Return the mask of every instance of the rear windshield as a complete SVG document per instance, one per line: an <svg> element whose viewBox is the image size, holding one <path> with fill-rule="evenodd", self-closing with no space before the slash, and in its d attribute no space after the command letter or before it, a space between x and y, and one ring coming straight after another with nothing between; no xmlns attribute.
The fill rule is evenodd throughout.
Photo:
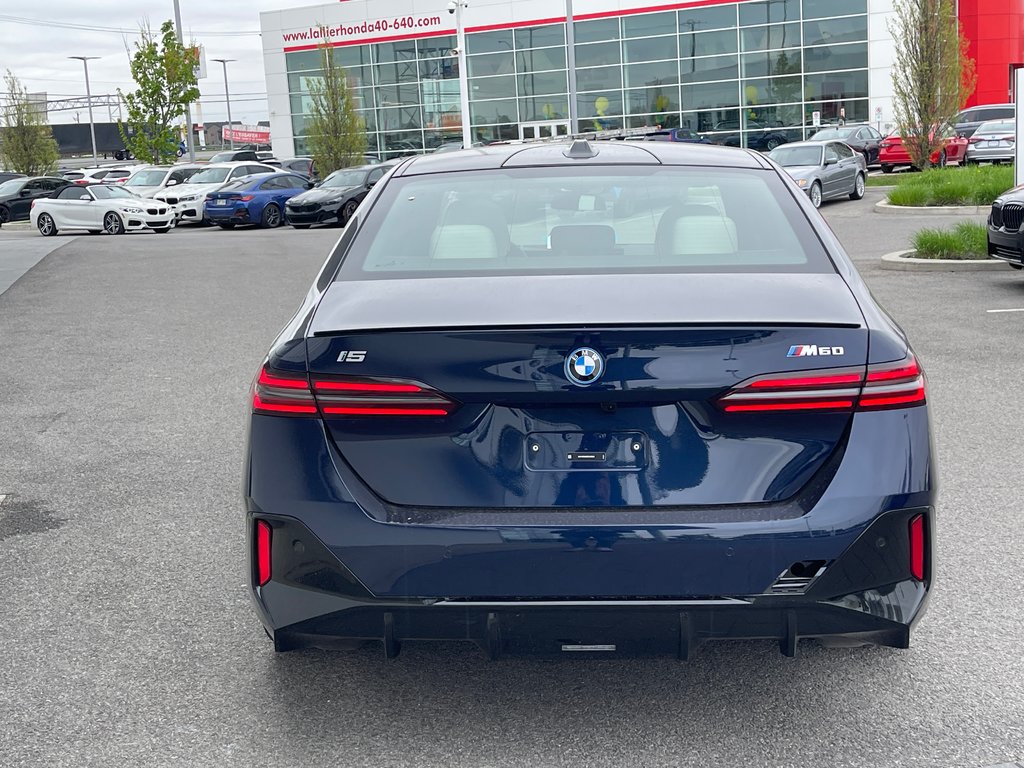
<svg viewBox="0 0 1024 768"><path fill-rule="evenodd" d="M694 167L630 167L624 168L523 168L392 178L373 207L343 261L339 280L495 275L602 273L749 272L834 272L830 260L788 188L773 171Z"/></svg>
<svg viewBox="0 0 1024 768"><path fill-rule="evenodd" d="M1015 133L1015 121L990 121L981 124L976 131L978 134L995 133Z"/></svg>

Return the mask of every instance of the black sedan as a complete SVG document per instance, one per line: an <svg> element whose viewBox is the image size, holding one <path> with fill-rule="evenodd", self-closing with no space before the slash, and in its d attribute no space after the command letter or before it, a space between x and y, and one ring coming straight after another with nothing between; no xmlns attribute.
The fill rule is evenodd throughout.
<svg viewBox="0 0 1024 768"><path fill-rule="evenodd" d="M306 229L315 224L335 224L344 225L353 214L361 201L375 184L381 179L391 166L380 164L338 170L331 174L313 189L291 198L286 204L286 221L297 229Z"/></svg>
<svg viewBox="0 0 1024 768"><path fill-rule="evenodd" d="M69 184L67 180L56 177L40 176L38 177L16 178L0 184L0 225L9 222L29 219L29 214L33 199L48 197L58 190Z"/></svg>
<svg viewBox="0 0 1024 768"><path fill-rule="evenodd" d="M884 137L879 132L869 125L857 124L848 124L839 126L833 126L819 130L810 137L810 141L841 141L861 154L864 158L868 165L877 164L880 144Z"/></svg>
<svg viewBox="0 0 1024 768"><path fill-rule="evenodd" d="M998 196L993 203L987 223L987 247L989 256L1006 261L1012 267L1019 270L1024 268L1024 197L1024 189L1017 187Z"/></svg>

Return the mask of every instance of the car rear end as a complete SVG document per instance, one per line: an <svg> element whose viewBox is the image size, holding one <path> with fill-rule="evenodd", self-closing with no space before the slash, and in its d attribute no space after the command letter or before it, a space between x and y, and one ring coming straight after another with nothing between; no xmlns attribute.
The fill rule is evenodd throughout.
<svg viewBox="0 0 1024 768"><path fill-rule="evenodd" d="M965 153L965 159L968 163L989 162L1013 162L1015 153L1015 125L1013 121L985 122L967 139L967 145Z"/></svg>
<svg viewBox="0 0 1024 768"><path fill-rule="evenodd" d="M809 204L756 153L708 147L584 144L495 148L466 159L456 153L411 161L375 188L347 229L300 312L278 340L254 381L245 484L251 587L259 615L279 650L380 639L391 656L405 640L461 639L500 652L689 655L703 640L772 638L790 655L801 637L843 637L905 648L929 589L935 489L923 375L903 336L877 308Z"/></svg>
<svg viewBox="0 0 1024 768"><path fill-rule="evenodd" d="M879 146L879 162L884 172L891 172L895 166L910 165L912 162L910 156L905 147L903 140L900 136L894 134L884 137Z"/></svg>
<svg viewBox="0 0 1024 768"><path fill-rule="evenodd" d="M258 222L258 214L254 214L252 205L257 196L250 190L246 188L233 188L207 194L205 200L203 210L204 217L213 224L236 224L240 225Z"/></svg>

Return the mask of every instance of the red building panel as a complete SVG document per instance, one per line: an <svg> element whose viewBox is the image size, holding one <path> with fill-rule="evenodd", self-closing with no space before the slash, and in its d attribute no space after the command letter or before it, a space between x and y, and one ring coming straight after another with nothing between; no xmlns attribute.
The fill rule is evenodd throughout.
<svg viewBox="0 0 1024 768"><path fill-rule="evenodd" d="M1024 66L1024 0L959 0L959 16L963 31L970 42L969 53L976 63L978 79L976 88L966 106L991 103L1003 103L1011 100L1012 72L1016 67Z"/></svg>

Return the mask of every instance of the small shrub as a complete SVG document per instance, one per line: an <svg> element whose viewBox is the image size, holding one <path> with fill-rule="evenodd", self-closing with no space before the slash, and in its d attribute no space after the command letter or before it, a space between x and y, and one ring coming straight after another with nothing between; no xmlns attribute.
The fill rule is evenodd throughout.
<svg viewBox="0 0 1024 768"><path fill-rule="evenodd" d="M942 169L930 169L920 173L901 174L896 180L897 187L889 193L889 202L894 205L909 206L954 205L990 205L996 197L1014 185L1013 166L985 166L949 167Z"/></svg>
<svg viewBox="0 0 1024 768"><path fill-rule="evenodd" d="M902 184L888 194L888 199L891 204L899 206L924 206L928 204L929 196L928 189L922 186L906 184Z"/></svg>
<svg viewBox="0 0 1024 768"><path fill-rule="evenodd" d="M959 222L952 231L931 228L923 229L915 234L912 241L916 251L915 256L919 258L951 259L962 260L987 259L987 225L971 222Z"/></svg>

